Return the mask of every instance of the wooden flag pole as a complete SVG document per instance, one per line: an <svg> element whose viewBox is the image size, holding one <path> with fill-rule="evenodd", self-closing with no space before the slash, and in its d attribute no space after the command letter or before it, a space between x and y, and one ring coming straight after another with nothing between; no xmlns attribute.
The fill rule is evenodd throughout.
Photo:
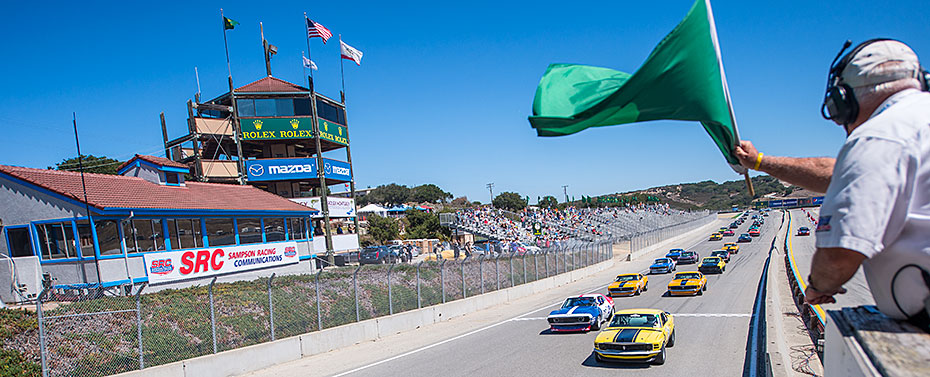
<svg viewBox="0 0 930 377"><path fill-rule="evenodd" d="M750 197L753 198L755 197L755 194L753 186L750 178L747 170L743 175L744 175L746 185L749 192Z"/></svg>

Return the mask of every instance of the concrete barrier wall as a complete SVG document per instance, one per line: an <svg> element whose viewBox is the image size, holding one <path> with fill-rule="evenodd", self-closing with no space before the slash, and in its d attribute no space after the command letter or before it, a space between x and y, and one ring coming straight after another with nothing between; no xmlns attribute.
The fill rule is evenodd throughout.
<svg viewBox="0 0 930 377"><path fill-rule="evenodd" d="M122 377L159 377L166 376L189 377L225 377L238 375L306 357L327 352L362 342L374 340L465 315L567 284L612 267L615 261L609 260L587 267L512 287L424 308L349 324L279 340L236 349L116 375Z"/></svg>
<svg viewBox="0 0 930 377"><path fill-rule="evenodd" d="M721 223L719 217L717 221L712 221L707 224L689 231L667 239L639 250L631 252L630 255L629 260L635 259L659 249L670 247L680 241L685 238L693 236L696 233L705 233L709 234L709 231L719 228Z"/></svg>

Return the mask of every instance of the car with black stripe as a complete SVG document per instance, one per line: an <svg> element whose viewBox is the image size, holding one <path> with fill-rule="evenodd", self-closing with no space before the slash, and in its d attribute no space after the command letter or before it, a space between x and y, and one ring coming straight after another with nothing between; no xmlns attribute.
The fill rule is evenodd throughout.
<svg viewBox="0 0 930 377"><path fill-rule="evenodd" d="M600 362L610 361L617 362L650 362L657 365L665 364L666 358L666 348L674 347L675 337L674 318L670 313L656 309L625 309L616 312L613 318L604 330L599 333L595 340L593 353L596 360Z"/></svg>

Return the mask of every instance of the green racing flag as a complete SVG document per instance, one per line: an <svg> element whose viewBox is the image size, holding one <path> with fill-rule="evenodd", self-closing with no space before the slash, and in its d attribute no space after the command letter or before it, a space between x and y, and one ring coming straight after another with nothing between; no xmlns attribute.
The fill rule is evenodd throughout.
<svg viewBox="0 0 930 377"><path fill-rule="evenodd" d="M539 136L562 136L576 133L588 128L657 120L700 121L733 169L740 174L746 172L732 152L738 141L738 133L732 111L711 9L709 0L696 0L688 14L654 49L641 67L633 74L593 66L569 64L551 64L538 85L529 122Z"/></svg>

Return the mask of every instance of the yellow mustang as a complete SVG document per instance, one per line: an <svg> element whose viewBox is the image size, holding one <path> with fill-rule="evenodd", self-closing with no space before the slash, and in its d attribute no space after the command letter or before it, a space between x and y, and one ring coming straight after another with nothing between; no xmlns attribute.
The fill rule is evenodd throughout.
<svg viewBox="0 0 930 377"><path fill-rule="evenodd" d="M648 276L637 273L631 273L629 274L621 274L617 276L615 281L607 287L610 296L627 296L638 295L648 289Z"/></svg>
<svg viewBox="0 0 930 377"><path fill-rule="evenodd" d="M726 266L726 262L720 257L713 256L703 258L701 263L698 268L699 271L706 273L724 273Z"/></svg>
<svg viewBox="0 0 930 377"><path fill-rule="evenodd" d="M608 326L599 333L594 342L594 356L597 361L616 361L649 362L658 365L664 364L666 360L666 347L674 347L675 339L674 320L670 313L655 309L626 309L617 311Z"/></svg>
<svg viewBox="0 0 930 377"><path fill-rule="evenodd" d="M739 252L739 248L740 248L738 244L733 242L728 242L723 245L723 250L728 250L731 254L735 254Z"/></svg>
<svg viewBox="0 0 930 377"><path fill-rule="evenodd" d="M707 279L702 272L690 271L688 272L680 272L676 273L672 281L668 285L668 294L672 296L683 295L702 295L704 290L706 292Z"/></svg>
<svg viewBox="0 0 930 377"><path fill-rule="evenodd" d="M722 234L718 232L712 233L709 239L711 241L717 241L722 239Z"/></svg>

